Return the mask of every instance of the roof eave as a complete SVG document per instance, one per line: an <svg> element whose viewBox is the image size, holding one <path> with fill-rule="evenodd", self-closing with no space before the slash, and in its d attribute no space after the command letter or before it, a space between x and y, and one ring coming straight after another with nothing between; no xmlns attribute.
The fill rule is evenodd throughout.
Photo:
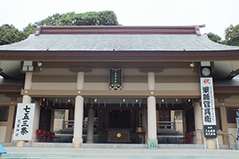
<svg viewBox="0 0 239 159"><path fill-rule="evenodd" d="M111 51L55 51L34 51L23 50L19 51L0 51L1 60L21 60L19 61L30 60L54 61L65 60L71 61L80 60L97 60L101 61L105 59L111 60L119 58L129 60L136 60L141 59L150 60L148 59L163 61L173 60L180 61L201 61L205 60L210 61L222 61L235 60L239 60L239 50L228 50L218 51L214 50L208 51L145 51L115 51L117 50Z"/></svg>

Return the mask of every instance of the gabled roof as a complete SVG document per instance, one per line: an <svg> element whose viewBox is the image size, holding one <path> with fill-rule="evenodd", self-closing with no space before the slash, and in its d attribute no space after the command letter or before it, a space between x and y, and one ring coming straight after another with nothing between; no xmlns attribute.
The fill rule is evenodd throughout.
<svg viewBox="0 0 239 159"><path fill-rule="evenodd" d="M94 27L43 27L39 27L36 34L31 36L27 39L21 42L9 45L0 46L0 51L161 51L228 51L239 50L239 47L235 47L223 45L215 43L210 40L205 36L200 34L197 26L179 27L134 27L114 26L106 27L108 26Z"/></svg>
<svg viewBox="0 0 239 159"><path fill-rule="evenodd" d="M88 61L119 61L138 61L142 62L159 61L176 61L185 62L194 61L198 62L203 61L224 61L239 60L239 47L222 45L211 41L205 36L200 34L199 26L164 26L160 27L156 26L92 26L70 26L66 27L64 26L58 27L38 26L36 34L23 41L8 45L0 46L0 60L5 60L9 63L9 60L24 61L24 60L37 61ZM222 68L221 65L214 68L218 71L218 76L227 76L231 68L228 69ZM0 84L6 88L5 81L0 83ZM220 70L226 70L224 74ZM21 85L17 85L17 87L21 87ZM7 74L9 72L3 72Z"/></svg>
<svg viewBox="0 0 239 159"><path fill-rule="evenodd" d="M190 35L156 35L152 34L142 35L113 35L115 34L107 35L98 35L92 34L90 35L38 35L40 36L31 35L27 40L17 43L0 47L0 50L11 51L212 51L239 50L239 47L234 47L222 45L215 43L211 41L205 36Z"/></svg>

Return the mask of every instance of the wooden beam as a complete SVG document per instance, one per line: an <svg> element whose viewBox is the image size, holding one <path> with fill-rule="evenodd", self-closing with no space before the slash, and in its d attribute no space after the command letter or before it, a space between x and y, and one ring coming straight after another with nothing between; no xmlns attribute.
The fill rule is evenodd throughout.
<svg viewBox="0 0 239 159"><path fill-rule="evenodd" d="M19 103L15 101L13 102L9 102L11 101L7 102L0 102L0 106L10 106L11 105L15 106Z"/></svg>
<svg viewBox="0 0 239 159"><path fill-rule="evenodd" d="M108 90L83 90L79 91L75 90L25 90L21 89L21 95L29 95L32 97L74 97L78 95L89 98L146 98L149 96L154 96L158 98L199 98L200 96L200 91L177 91L173 90L169 91L158 91L138 90L133 91L125 90L116 91Z"/></svg>

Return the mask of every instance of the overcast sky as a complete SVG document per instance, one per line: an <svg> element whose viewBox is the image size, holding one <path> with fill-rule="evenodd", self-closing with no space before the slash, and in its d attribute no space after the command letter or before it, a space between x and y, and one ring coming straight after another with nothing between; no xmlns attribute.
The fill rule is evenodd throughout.
<svg viewBox="0 0 239 159"><path fill-rule="evenodd" d="M206 24L205 28L200 31L204 33L212 32L224 38L224 30L231 24L235 25L239 24L239 0L63 0L41 0L37 1L31 0L0 0L0 25L5 24L12 24L16 27L21 30L29 24L27 23L33 23L44 19L56 13L61 13L59 14L70 12L83 13L91 11L100 11L109 10L114 11L117 16L119 23L125 26L147 26L151 25L155 26L188 25L197 25Z"/></svg>

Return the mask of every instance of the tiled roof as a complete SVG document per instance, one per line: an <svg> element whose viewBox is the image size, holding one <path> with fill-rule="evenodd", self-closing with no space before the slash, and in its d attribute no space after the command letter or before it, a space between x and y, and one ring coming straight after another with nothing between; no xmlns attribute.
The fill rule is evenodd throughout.
<svg viewBox="0 0 239 159"><path fill-rule="evenodd" d="M32 34L28 39L14 44L0 46L0 51L64 51L216 51L223 50L221 51L232 50L239 50L239 47L236 47L223 45L213 42L203 35L199 36L195 34L80 34L72 35L66 34L62 35L50 34L41 34L37 36Z"/></svg>

